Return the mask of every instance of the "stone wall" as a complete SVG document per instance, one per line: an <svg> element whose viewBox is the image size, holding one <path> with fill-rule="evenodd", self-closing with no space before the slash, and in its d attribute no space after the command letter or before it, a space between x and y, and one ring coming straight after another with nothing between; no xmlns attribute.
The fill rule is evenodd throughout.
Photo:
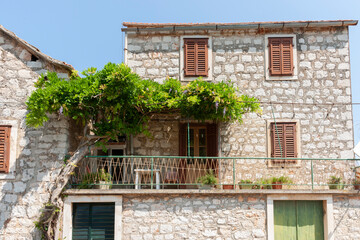
<svg viewBox="0 0 360 240"><path fill-rule="evenodd" d="M209 195L203 194L160 195L156 196L137 196L133 195L123 196L123 210L122 214L123 228L123 238L132 240L165 239L267 239L267 212L266 214L267 194L213 194ZM360 216L360 197L356 194L333 194L333 240L360 239L360 230L358 223Z"/></svg>
<svg viewBox="0 0 360 240"><path fill-rule="evenodd" d="M351 196L344 195L340 195L334 196L334 226L335 230L334 232L335 238L333 239L339 240L360 239L360 228L359 224L360 216L360 198L358 194Z"/></svg>
<svg viewBox="0 0 360 240"><path fill-rule="evenodd" d="M265 234L266 219L265 198L260 195L240 195L236 196L230 195L205 196L189 195L177 195L165 196L161 195L157 197L123 197L123 238L134 240L148 240L153 239L157 240L174 239L266 239Z"/></svg>
<svg viewBox="0 0 360 240"><path fill-rule="evenodd" d="M32 61L31 53L22 47L18 43L0 32L0 124L10 123L13 129L17 128L17 136L13 135L14 143L11 147L12 153L17 152L9 174L0 173L0 239L41 239L35 229L35 222L39 219L41 212L50 195L50 191L60 169L64 163L64 159L69 147L69 123L58 116L51 116L51 120L43 127L36 129L28 128L25 123L26 108L25 101L34 89L34 82L38 80L39 74L47 70L56 71L63 77L68 77L68 70L60 68L40 59Z"/></svg>
<svg viewBox="0 0 360 240"><path fill-rule="evenodd" d="M183 32L179 31L175 33L165 32L151 32L127 33L127 56L126 63L141 76L161 82L168 76L180 79L180 35L202 35L212 38L212 65L213 81L217 82L230 79L239 89L240 93L256 97L262 102L263 114L259 116L255 114L247 114L242 125L236 123L228 124L222 124L220 128L220 140L221 156L237 157L269 157L268 144L267 123L275 117L277 121L285 120L298 122L300 138L300 158L353 158L353 125L351 99L351 89L348 27L338 27L336 28L302 29L296 29L265 31L244 30L203 31ZM266 80L265 67L265 34L295 34L296 38L297 80L280 81ZM310 161L302 161L299 167L285 168L267 168L268 164L263 160L254 161L238 160L237 165L237 179L255 179L282 174L288 175L300 184L310 181ZM315 181L319 184L325 184L331 175L337 175L342 177L349 183L354 176L350 168L354 166L354 162L337 162L315 161L314 165ZM169 152L160 148L154 151L163 155ZM224 179L232 178L224 169ZM335 103L338 105L320 105L323 103ZM257 171L260 166L267 172ZM247 164L246 173L241 169ZM296 104L278 104L276 102ZM175 147L177 139L173 138Z"/></svg>

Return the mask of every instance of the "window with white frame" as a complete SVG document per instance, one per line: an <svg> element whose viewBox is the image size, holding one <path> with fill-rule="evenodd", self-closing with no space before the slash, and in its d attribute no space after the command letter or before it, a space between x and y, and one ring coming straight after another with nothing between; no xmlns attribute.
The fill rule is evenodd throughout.
<svg viewBox="0 0 360 240"><path fill-rule="evenodd" d="M298 79L297 55L296 42L296 34L277 34L275 35L265 35L265 66L266 80L294 80Z"/></svg>

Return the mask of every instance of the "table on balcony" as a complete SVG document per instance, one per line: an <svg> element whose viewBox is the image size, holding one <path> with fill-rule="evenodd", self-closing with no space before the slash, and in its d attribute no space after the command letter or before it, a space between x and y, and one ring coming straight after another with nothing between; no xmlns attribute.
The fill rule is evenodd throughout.
<svg viewBox="0 0 360 240"><path fill-rule="evenodd" d="M155 173L156 181L156 189L160 189L160 170L158 169L152 169L154 170L148 169L135 169L135 189L141 189L141 175L147 174L151 174L151 172Z"/></svg>

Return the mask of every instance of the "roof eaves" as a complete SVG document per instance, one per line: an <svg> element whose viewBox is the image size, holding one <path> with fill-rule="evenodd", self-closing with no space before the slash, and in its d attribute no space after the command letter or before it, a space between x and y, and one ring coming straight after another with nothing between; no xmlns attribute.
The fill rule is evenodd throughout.
<svg viewBox="0 0 360 240"><path fill-rule="evenodd" d="M5 33L5 34L19 43L32 54L38 57L55 65L66 68L69 72L70 71L74 70L74 67L72 65L65 63L67 62L60 61L49 56L41 52L39 49L20 38L14 33L1 25L0 26L0 30Z"/></svg>
<svg viewBox="0 0 360 240"><path fill-rule="evenodd" d="M230 29L244 29L267 28L278 28L305 27L315 27L338 26L344 26L357 25L358 21L356 20L324 20L320 21L293 21L271 22L259 22L237 23L142 23L124 22L122 25L126 27L121 30L126 32L131 31L162 31L201 30L207 30Z"/></svg>

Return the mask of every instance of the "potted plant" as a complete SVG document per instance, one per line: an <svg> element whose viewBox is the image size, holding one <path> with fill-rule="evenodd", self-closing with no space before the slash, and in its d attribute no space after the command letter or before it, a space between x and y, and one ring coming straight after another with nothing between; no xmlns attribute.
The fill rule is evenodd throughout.
<svg viewBox="0 0 360 240"><path fill-rule="evenodd" d="M261 189L272 189L272 184L271 179L266 179L262 178L259 182L261 187Z"/></svg>
<svg viewBox="0 0 360 240"><path fill-rule="evenodd" d="M360 179L355 179L353 185L354 185L354 189L356 190L360 190Z"/></svg>
<svg viewBox="0 0 360 240"><path fill-rule="evenodd" d="M292 183L291 179L290 179L286 176L283 176L279 177L272 177L270 181L272 185L272 189L282 189L282 184L291 183Z"/></svg>
<svg viewBox="0 0 360 240"><path fill-rule="evenodd" d="M201 189L210 189L214 188L215 184L218 182L216 177L213 171L214 170L209 170L206 174L202 176L197 179L197 183L201 183L202 184L198 187Z"/></svg>
<svg viewBox="0 0 360 240"><path fill-rule="evenodd" d="M90 189L94 187L94 188L99 189L110 189L111 183L111 175L103 169L102 169L97 172L91 172L84 175L81 179L81 181L77 188L82 189Z"/></svg>
<svg viewBox="0 0 360 240"><path fill-rule="evenodd" d="M252 181L250 180L242 180L237 184L239 184L239 188L242 189L252 189L253 187L254 186Z"/></svg>
<svg viewBox="0 0 360 240"><path fill-rule="evenodd" d="M262 182L260 181L255 181L252 186L252 189L261 189L262 187Z"/></svg>
<svg viewBox="0 0 360 240"><path fill-rule="evenodd" d="M330 175L330 180L328 182L329 189L344 189L344 182L342 182L342 178L341 177L331 176Z"/></svg>
<svg viewBox="0 0 360 240"><path fill-rule="evenodd" d="M98 189L110 189L111 185L111 177L110 173L106 172L105 169L100 169L98 172L96 182L99 185L95 185L95 188Z"/></svg>

